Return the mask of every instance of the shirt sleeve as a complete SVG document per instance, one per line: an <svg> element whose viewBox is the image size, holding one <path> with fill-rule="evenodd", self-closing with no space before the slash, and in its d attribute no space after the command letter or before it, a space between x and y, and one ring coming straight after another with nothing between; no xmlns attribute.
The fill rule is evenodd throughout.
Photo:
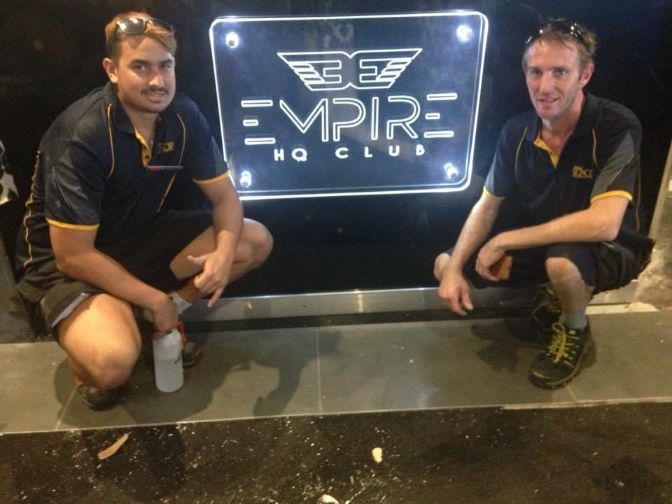
<svg viewBox="0 0 672 504"><path fill-rule="evenodd" d="M101 204L104 192L106 172L101 162L80 141L69 139L61 139L51 143L41 154L43 166L45 170L45 213L47 221L51 224L59 227L79 229L97 229L99 224Z"/></svg>
<svg viewBox="0 0 672 504"><path fill-rule="evenodd" d="M484 190L487 194L497 198L507 198L511 193L515 183L515 146L511 138L511 126L508 122L502 129L497 144L491 167L485 181Z"/></svg>
<svg viewBox="0 0 672 504"><path fill-rule="evenodd" d="M610 126L598 131L596 140L599 146L597 163L599 170L591 195L591 202L611 196L622 196L632 201L635 193L640 165L639 155L641 140L641 125L633 114L631 117L623 116L617 121L611 120Z"/></svg>

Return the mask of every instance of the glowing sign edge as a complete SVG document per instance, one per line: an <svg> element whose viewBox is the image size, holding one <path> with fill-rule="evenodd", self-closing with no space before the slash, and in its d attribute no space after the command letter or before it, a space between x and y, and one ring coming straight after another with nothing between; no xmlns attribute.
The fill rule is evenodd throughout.
<svg viewBox="0 0 672 504"><path fill-rule="evenodd" d="M373 191L328 192L305 194L262 194L258 195L240 194L240 199L245 201L281 199L295 199L308 198L381 195L435 193L445 193L461 191L468 187L471 181L476 136L478 128L478 123L485 57L487 46L489 23L487 16L476 10L452 10L450 11L419 13L364 15L306 16L282 16L278 17L270 16L257 17L237 16L220 16L213 21L209 29L209 37L212 56L220 125L223 157L228 162L221 102L215 53L214 32L216 25L250 22L303 21L315 21L357 19L368 19L438 17L473 16L480 18L482 27L482 36L480 42L482 50L479 46L480 59L479 66L480 71L477 80L473 130L469 139L469 148L467 156L467 175L463 183L458 186L432 188L428 189L413 189ZM235 178L231 176L231 180L235 183Z"/></svg>

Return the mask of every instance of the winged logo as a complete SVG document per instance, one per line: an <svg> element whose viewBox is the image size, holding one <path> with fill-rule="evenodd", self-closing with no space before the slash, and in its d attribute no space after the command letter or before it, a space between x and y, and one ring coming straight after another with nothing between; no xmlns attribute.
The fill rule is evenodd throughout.
<svg viewBox="0 0 672 504"><path fill-rule="evenodd" d="M422 48L406 48L401 49L362 50L351 53L340 51L308 52L278 52L277 54L294 72L311 91L336 91L352 87L356 89L389 89L397 80L410 64L421 52Z"/></svg>

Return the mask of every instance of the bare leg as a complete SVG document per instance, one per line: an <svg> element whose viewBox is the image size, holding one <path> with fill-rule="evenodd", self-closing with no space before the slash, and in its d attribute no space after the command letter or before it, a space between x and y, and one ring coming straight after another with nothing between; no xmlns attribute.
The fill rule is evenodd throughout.
<svg viewBox="0 0 672 504"><path fill-rule="evenodd" d="M450 256L445 252L443 252L436 257L434 265L433 273L436 280L440 282L442 278L443 273L450 260Z"/></svg>
<svg viewBox="0 0 672 504"><path fill-rule="evenodd" d="M262 224L250 219L245 219L240 239L237 246L231 274L230 281L234 281L253 269L261 265L267 258L273 248L273 240L271 234ZM187 260L187 256L198 256L213 250L215 246L215 236L212 226L196 238L171 261L170 268L178 279L190 279L188 283L176 292L187 301L192 302L209 293L203 293L193 285L193 279L200 271L197 266Z"/></svg>
<svg viewBox="0 0 672 504"><path fill-rule="evenodd" d="M586 284L583 280L580 273L575 264L567 259L559 257L553 257L546 260L546 267L548 275L554 290L558 297L562 310L564 314L580 312L586 310L587 306L591 299L594 288Z"/></svg>
<svg viewBox="0 0 672 504"><path fill-rule="evenodd" d="M108 294L98 294L84 301L64 320L57 326L59 343L69 356L70 365L76 376L84 382L93 385L102 390L106 390L120 386L127 381L140 352L141 346L140 335L129 304Z"/></svg>

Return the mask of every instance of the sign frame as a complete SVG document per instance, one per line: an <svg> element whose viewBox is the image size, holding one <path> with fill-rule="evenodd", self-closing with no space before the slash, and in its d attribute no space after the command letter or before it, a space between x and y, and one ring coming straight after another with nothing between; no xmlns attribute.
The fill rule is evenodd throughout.
<svg viewBox="0 0 672 504"><path fill-rule="evenodd" d="M458 184L429 187L412 187L385 189L368 189L330 190L324 189L313 192L280 192L254 193L240 187L242 178L233 162L229 167L232 173L232 180L237 187L241 200L297 199L308 198L381 195L433 193L447 193L465 190L470 185L473 169L474 154L478 123L484 66L487 44L489 23L486 15L474 10L452 10L446 11L416 13L312 16L225 16L216 18L212 23L209 31L217 96L218 110L221 130L222 150L226 162L231 160L227 150L227 136L218 76L219 71L216 53L216 31L219 24L232 25L239 23L316 22L326 22L374 19L425 18L464 16L477 16L481 24L478 52L477 71L473 93L472 115L467 142L466 160L463 175ZM284 60L287 65L293 66L286 58L292 58L292 51L278 51L278 56ZM341 51L344 57L353 58L359 53L368 51L355 50L349 53ZM261 138L258 145L270 140ZM449 162L444 169L447 171L451 169ZM308 82L302 78L304 85L309 86ZM348 86L341 83L341 89ZM302 82L297 79L297 86ZM323 87L322 91L331 89ZM359 89L351 83L351 87Z"/></svg>

